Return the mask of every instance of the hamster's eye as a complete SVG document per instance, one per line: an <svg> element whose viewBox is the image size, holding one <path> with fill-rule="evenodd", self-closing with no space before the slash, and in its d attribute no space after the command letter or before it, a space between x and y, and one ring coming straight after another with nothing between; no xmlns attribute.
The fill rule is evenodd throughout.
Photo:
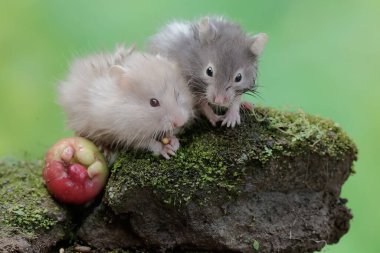
<svg viewBox="0 0 380 253"><path fill-rule="evenodd" d="M206 74L211 77L213 76L213 71L212 67L208 67L206 71Z"/></svg>
<svg viewBox="0 0 380 253"><path fill-rule="evenodd" d="M158 100L154 98L153 98L151 99L150 100L150 104L152 107L156 107L160 106L160 104Z"/></svg>
<svg viewBox="0 0 380 253"><path fill-rule="evenodd" d="M240 82L242 80L242 76L239 72L235 78L235 82Z"/></svg>

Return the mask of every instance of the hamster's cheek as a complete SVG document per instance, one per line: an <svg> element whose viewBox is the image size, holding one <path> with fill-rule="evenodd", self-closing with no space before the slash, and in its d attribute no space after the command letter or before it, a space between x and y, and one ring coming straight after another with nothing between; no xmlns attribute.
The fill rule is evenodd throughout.
<svg viewBox="0 0 380 253"><path fill-rule="evenodd" d="M191 116L191 110L187 108L182 108L181 111L181 122L182 120L184 125L190 118Z"/></svg>
<svg viewBox="0 0 380 253"><path fill-rule="evenodd" d="M213 102L213 97L215 94L215 89L213 85L208 85L206 89L206 97L209 102Z"/></svg>
<svg viewBox="0 0 380 253"><path fill-rule="evenodd" d="M202 74L203 76L202 80L204 85L208 86L212 85L213 81L214 81L213 77L210 77L205 74Z"/></svg>
<svg viewBox="0 0 380 253"><path fill-rule="evenodd" d="M161 112L156 112L155 114L151 116L152 124L155 129L156 127L156 130L163 131L169 128L170 128L170 124L169 115Z"/></svg>
<svg viewBox="0 0 380 253"><path fill-rule="evenodd" d="M236 91L235 93L234 89L229 89L226 93L227 101L228 99L227 103L231 103L234 99L236 95Z"/></svg>

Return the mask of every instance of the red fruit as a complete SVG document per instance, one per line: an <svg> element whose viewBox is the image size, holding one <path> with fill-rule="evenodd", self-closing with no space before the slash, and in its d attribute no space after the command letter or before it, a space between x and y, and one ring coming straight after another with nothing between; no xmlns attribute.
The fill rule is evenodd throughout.
<svg viewBox="0 0 380 253"><path fill-rule="evenodd" d="M79 185L83 185L87 179L89 179L88 173L86 168L79 164L73 164L71 165L70 165L67 172L69 177L71 178L73 182Z"/></svg>
<svg viewBox="0 0 380 253"><path fill-rule="evenodd" d="M57 199L62 202L69 204L83 204L95 198L104 187L108 176L108 170L105 159L98 149L93 143L86 139L81 137L72 137L63 139L51 147L47 153L45 159L45 166L43 170L43 177L46 185L50 193Z"/></svg>

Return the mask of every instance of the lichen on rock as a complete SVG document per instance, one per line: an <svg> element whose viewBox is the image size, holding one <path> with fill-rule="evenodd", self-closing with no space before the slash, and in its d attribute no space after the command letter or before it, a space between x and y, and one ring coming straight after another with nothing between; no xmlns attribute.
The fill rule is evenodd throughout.
<svg viewBox="0 0 380 253"><path fill-rule="evenodd" d="M0 248L9 247L9 252L28 252L37 249L41 246L53 245L59 240L65 237L63 226L67 223L66 210L52 199L44 186L41 174L42 166L42 162L23 162L7 160L0 161L0 218ZM16 239L23 243L15 243Z"/></svg>
<svg viewBox="0 0 380 253"><path fill-rule="evenodd" d="M41 175L41 169L36 169L34 164L22 163L24 164L16 164L0 165L0 197L0 213L3 218L0 222L7 226L16 227L28 233L33 234L34 231L40 229L49 229L58 221L53 219L59 211L58 207L55 206L51 209L51 204L48 198L46 198L48 195L44 186L43 185Z"/></svg>
<svg viewBox="0 0 380 253"><path fill-rule="evenodd" d="M276 140L275 148L281 151L283 150L288 151L284 153L290 155L295 152L299 152L301 153L305 150L311 150L320 155L326 155L331 157L342 158L346 152L352 150L356 153L357 152L356 147L352 141L344 131L339 126L339 124L333 122L316 116L312 116L307 114L301 110L297 112L283 112L267 108L260 108L257 113L253 112L253 113L257 121L263 121L268 123L267 131L274 130L276 135L281 138ZM285 149L291 149L292 152L288 153L290 150ZM286 148L283 147L285 143Z"/></svg>

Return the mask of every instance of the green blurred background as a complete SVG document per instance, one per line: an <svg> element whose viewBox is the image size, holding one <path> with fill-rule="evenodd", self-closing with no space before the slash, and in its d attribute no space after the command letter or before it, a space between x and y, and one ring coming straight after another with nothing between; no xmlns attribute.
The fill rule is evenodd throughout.
<svg viewBox="0 0 380 253"><path fill-rule="evenodd" d="M269 34L270 39L261 61L259 82L262 86L260 90L262 98L253 102L278 108L300 108L309 113L333 119L345 129L359 147L359 160L355 166L357 173L348 180L344 187L343 196L349 198L348 204L354 215L351 230L337 245L327 247L322 251L334 253L360 252L371 253L380 252L380 185L379 181L380 171L376 169L380 138L380 81L380 31L380 4L379 0L367 1L332 1L328 0L312 1L277 1L273 0L259 1L106 1L44 1L0 1L0 157L10 156L26 159L41 159L49 146L61 138L73 134L65 129L63 111L55 103L57 81L64 77L69 63L74 57L102 50L113 49L117 42L134 43L142 50L147 37L156 32L158 28L173 19L192 19L209 14L221 14L241 23L245 30L252 32L264 31Z"/></svg>

